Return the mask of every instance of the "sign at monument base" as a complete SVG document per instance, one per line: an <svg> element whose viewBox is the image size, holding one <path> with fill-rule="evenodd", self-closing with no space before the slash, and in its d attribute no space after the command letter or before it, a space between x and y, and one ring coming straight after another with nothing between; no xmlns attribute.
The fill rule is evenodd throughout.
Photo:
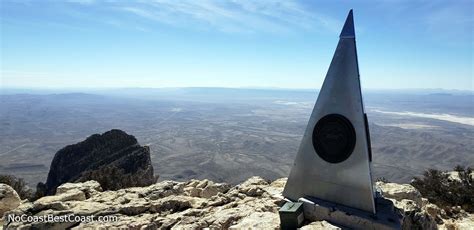
<svg viewBox="0 0 474 230"><path fill-rule="evenodd" d="M303 210L303 203L301 202L287 202L280 208L279 212L280 220L280 225L281 229L295 229L301 226L305 220Z"/></svg>

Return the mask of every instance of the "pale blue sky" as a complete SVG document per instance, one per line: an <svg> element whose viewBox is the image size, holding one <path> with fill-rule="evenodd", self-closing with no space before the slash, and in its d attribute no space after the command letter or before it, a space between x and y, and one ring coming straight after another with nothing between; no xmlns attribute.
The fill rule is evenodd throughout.
<svg viewBox="0 0 474 230"><path fill-rule="evenodd" d="M379 89L432 88L473 90L473 51L473 1L294 1L290 0L274 1L259 0L251 1L188 1L170 0L148 1L119 1L107 2L90 0L72 1L15 1L1 0L1 87L38 88L125 87L187 87L191 86L234 87L320 88L337 43L340 30L349 9L354 8L354 12L362 87Z"/></svg>

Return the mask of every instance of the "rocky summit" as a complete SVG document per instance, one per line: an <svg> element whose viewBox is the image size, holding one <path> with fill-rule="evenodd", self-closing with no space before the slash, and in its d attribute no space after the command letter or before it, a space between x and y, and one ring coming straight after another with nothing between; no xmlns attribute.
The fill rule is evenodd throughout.
<svg viewBox="0 0 474 230"><path fill-rule="evenodd" d="M135 186L146 186L155 182L153 167L151 163L150 154L150 149L146 146L140 146L134 136L128 134L120 130L114 129L102 134L94 134L82 142L64 147L56 153L52 161L46 184L39 183L37 189L39 196L46 195L51 195L55 193L58 186L64 183L71 182L78 182L90 180L98 180L105 190L115 190L121 188Z"/></svg>
<svg viewBox="0 0 474 230"><path fill-rule="evenodd" d="M164 181L144 187L135 187L122 189L114 191L104 191L98 182L90 181L79 183L66 183L58 187L55 195L43 197L33 202L25 201L15 208L5 213L3 227L7 229L62 229L66 228L81 229L118 229L201 229L205 228L214 229L279 229L279 222L278 210L284 201L281 194L286 182L285 178L280 179L270 182L258 177L253 177L240 184L233 186L222 183L217 183L207 180L191 180L186 182ZM418 191L410 185L378 182L377 186L382 190L385 197L391 199L404 214L403 229L471 229L474 224L474 215L460 212L456 219L449 219L438 207L422 197ZM115 216L117 220L108 222L35 222L21 221L9 222L8 215L42 216L46 215L63 216L67 215L82 216ZM341 227L322 220L310 223L306 222L301 229L341 229Z"/></svg>

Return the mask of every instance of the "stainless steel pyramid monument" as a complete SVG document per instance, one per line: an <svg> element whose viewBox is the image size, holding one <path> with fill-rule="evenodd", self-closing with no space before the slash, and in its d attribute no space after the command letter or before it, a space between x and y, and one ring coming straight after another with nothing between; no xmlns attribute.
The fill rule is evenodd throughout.
<svg viewBox="0 0 474 230"><path fill-rule="evenodd" d="M295 201L301 198L312 197L369 212L375 213L375 205L371 174L371 152L369 130L362 97L356 48L353 16L352 9L348 15L341 33L339 42L310 118L285 188L283 194L286 198Z"/></svg>

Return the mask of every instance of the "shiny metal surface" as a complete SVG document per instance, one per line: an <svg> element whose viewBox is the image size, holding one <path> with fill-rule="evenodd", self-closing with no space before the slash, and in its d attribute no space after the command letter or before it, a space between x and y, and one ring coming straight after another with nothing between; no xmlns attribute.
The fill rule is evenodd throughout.
<svg viewBox="0 0 474 230"><path fill-rule="evenodd" d="M352 11L351 9L343 29L333 58L310 118L287 183L284 190L283 195L288 198L295 201L303 197L313 197L370 212L375 214L375 208L370 166L369 150L364 109L361 92ZM331 163L324 160L317 154L312 142L314 127L319 120L329 114L340 114L349 120L355 129L356 142L351 155L340 163Z"/></svg>

